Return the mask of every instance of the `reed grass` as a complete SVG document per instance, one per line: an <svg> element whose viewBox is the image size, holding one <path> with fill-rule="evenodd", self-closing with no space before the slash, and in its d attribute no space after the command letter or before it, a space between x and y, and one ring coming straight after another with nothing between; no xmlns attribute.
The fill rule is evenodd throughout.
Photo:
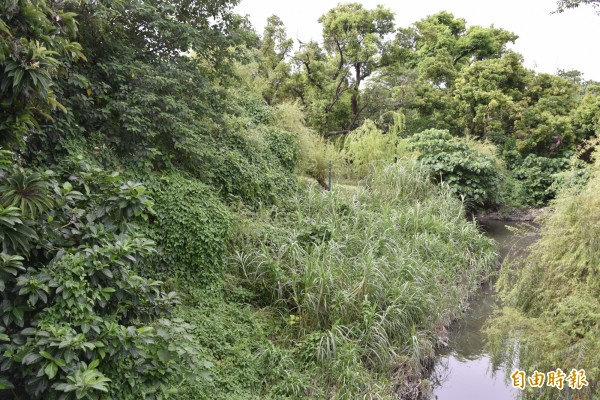
<svg viewBox="0 0 600 400"><path fill-rule="evenodd" d="M312 183L303 182L291 210L261 210L246 221L243 243L231 261L245 285L255 293L257 305L277 309L286 322L281 333L292 352L303 361L298 368L313 371L313 388L324 387L327 398L384 398L391 396L389 380L400 365L411 365L414 374L421 373L424 358L431 357L436 340L436 330L461 312L461 306L491 271L496 259L493 243L479 232L476 225L466 220L464 208L447 187L431 184L423 167L415 160L403 160L395 164L375 167L359 187L345 186L328 193Z"/></svg>

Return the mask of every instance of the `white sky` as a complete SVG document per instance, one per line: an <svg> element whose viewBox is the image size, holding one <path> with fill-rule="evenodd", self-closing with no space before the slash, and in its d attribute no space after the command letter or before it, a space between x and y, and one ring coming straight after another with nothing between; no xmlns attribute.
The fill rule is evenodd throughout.
<svg viewBox="0 0 600 400"><path fill-rule="evenodd" d="M592 7L584 6L560 14L550 15L556 4L556 0L466 0L419 0L415 1L389 0L354 0L363 4L365 8L372 8L381 3L396 14L396 26L406 27L420 19L443 10L451 11L455 16L466 19L468 25L494 26L508 30L517 34L519 38L512 48L524 56L526 66L540 72L554 73L559 69L575 69L584 73L584 78L600 81L600 17ZM247 14L257 33L262 34L267 18L273 14L277 15L283 20L290 38L306 41L312 39L321 41L321 27L317 20L324 13L338 4L340 0L241 0L241 4L235 10L241 15Z"/></svg>

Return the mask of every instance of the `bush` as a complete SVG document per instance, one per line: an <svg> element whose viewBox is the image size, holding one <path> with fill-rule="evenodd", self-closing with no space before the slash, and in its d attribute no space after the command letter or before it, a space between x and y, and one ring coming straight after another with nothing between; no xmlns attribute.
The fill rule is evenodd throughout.
<svg viewBox="0 0 600 400"><path fill-rule="evenodd" d="M265 136L270 152L275 155L285 170L291 173L295 172L298 159L298 143L295 134L289 132L278 128L268 128Z"/></svg>
<svg viewBox="0 0 600 400"><path fill-rule="evenodd" d="M298 160L298 141L294 132L278 127L263 124L262 118L257 120L252 114L253 110L240 109L242 115L235 117L227 116L218 137L199 140L187 144L189 156L185 161L185 168L192 176L217 189L226 203L242 203L251 207L256 207L260 204L277 204L291 195L296 187L296 178L294 174ZM260 109L269 107L260 105Z"/></svg>
<svg viewBox="0 0 600 400"><path fill-rule="evenodd" d="M558 173L565 170L569 165L569 160L565 158L550 158L529 154L525 159L518 161L511 171L511 175L516 179L519 184L515 195L519 203L529 206L539 207L545 205L550 200L554 198L559 188L556 184Z"/></svg>
<svg viewBox="0 0 600 400"><path fill-rule="evenodd" d="M359 128L349 133L346 137L344 143L344 150L343 154L350 163L350 167L356 178L361 179L365 177L369 172L373 162L378 161L391 162L398 153L397 148L399 143L397 135L391 134L384 134L371 120L366 120Z"/></svg>
<svg viewBox="0 0 600 400"><path fill-rule="evenodd" d="M409 149L419 152L419 159L430 169L432 178L447 183L455 194L464 198L467 204L473 206L494 205L498 200L500 179L498 172L500 168L498 160L489 154L478 150L473 146L451 136L449 131L431 129L412 136L408 139Z"/></svg>
<svg viewBox="0 0 600 400"><path fill-rule="evenodd" d="M175 174L162 176L151 183L155 200L156 217L150 227L151 231L150 235L157 243L159 254L153 263L152 273L164 277L179 278L195 282L206 282L212 280L222 272L223 264L227 249L227 245L231 222L229 211L208 186L194 179Z"/></svg>
<svg viewBox="0 0 600 400"><path fill-rule="evenodd" d="M123 181L116 173L108 174L81 161L78 165L71 165L64 179L48 171L40 172L7 165L1 161L0 188L0 361L2 372L0 389L10 390L16 398L51 399L91 398L152 399L166 396L173 392L172 384L182 379L194 361L194 350L188 343L185 323L175 327L164 317L177 301L176 294L164 292L161 282L140 277L133 271L154 253L154 242L139 235L136 223L147 219L153 214L152 203L144 187L136 183Z"/></svg>

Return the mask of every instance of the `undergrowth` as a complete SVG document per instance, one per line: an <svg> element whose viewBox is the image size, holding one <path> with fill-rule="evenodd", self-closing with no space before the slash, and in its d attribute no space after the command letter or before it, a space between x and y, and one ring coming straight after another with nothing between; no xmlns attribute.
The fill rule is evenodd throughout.
<svg viewBox="0 0 600 400"><path fill-rule="evenodd" d="M428 183L426 170L416 161L404 161L375 170L361 187L346 187L327 193L311 182L303 184L297 196L295 207L265 208L242 216L237 226L235 251L230 260L229 296L255 306L254 321L248 323L246 335L236 338L235 362L249 362L245 338L256 334L262 338L256 350L246 383L254 382L249 391L267 398L391 398L394 394L392 382L401 383L420 374L433 355L437 331L459 313L462 305L494 264L495 254L491 241L479 233L475 225L465 220L463 208L448 188ZM223 307L207 324L211 326L228 307ZM237 373L220 371L235 381ZM237 319L235 325L243 324L246 317ZM192 316L201 310L188 309Z"/></svg>
<svg viewBox="0 0 600 400"><path fill-rule="evenodd" d="M573 369L585 369L589 386L580 391L567 389L560 393L554 388L527 392L525 397L534 399L575 398L595 398L599 395L600 361L600 343L598 339L600 319L600 199L597 194L600 187L600 163L596 162L590 179L584 188L577 186L568 191L563 191L553 203L554 212L543 219L540 240L532 246L529 256L504 265L498 285L502 290L505 306L489 326L488 331L492 348L497 362L505 362L511 367L517 367L530 373L535 370L547 372L560 368L568 374Z"/></svg>

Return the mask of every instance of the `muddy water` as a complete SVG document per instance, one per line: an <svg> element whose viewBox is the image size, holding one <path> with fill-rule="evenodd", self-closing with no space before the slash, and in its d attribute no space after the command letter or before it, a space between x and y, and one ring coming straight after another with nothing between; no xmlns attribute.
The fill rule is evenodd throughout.
<svg viewBox="0 0 600 400"><path fill-rule="evenodd" d="M519 391L513 388L505 380L505 371L502 365L494 369L485 347L485 336L482 330L483 325L491 315L495 306L498 305L498 298L493 289L493 285L489 284L483 287L478 296L471 301L470 308L461 320L453 324L450 329L449 345L439 352L440 359L436 365L431 379L434 385L432 400L467 400L471 399L504 400L516 399ZM514 226L518 224L502 221L487 221L480 224L487 234L498 242L500 261L509 254L521 251L534 240L533 236L516 240L515 236L506 226Z"/></svg>

